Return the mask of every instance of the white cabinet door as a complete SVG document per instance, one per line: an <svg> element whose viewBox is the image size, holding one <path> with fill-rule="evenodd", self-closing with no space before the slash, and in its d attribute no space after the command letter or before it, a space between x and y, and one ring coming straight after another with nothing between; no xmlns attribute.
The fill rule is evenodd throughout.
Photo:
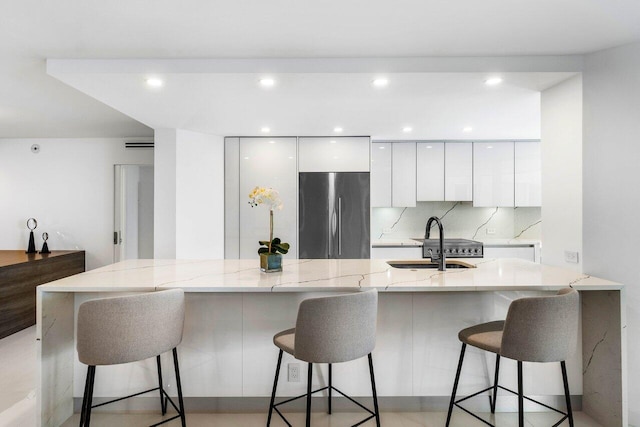
<svg viewBox="0 0 640 427"><path fill-rule="evenodd" d="M534 206L541 206L541 154L539 142L519 142L515 144L515 206L529 207Z"/></svg>
<svg viewBox="0 0 640 427"><path fill-rule="evenodd" d="M392 143L392 207L416 207L416 142Z"/></svg>
<svg viewBox="0 0 640 427"><path fill-rule="evenodd" d="M417 154L417 201L445 201L445 162L444 143L439 142L437 143L418 143L416 148Z"/></svg>
<svg viewBox="0 0 640 427"><path fill-rule="evenodd" d="M371 172L370 176L371 188L371 207L391 207L392 160L392 152L391 143L371 143Z"/></svg>
<svg viewBox="0 0 640 427"><path fill-rule="evenodd" d="M240 138L240 183L239 188L240 248L239 252L240 258L251 258L258 259L259 240L269 240L269 209L263 206L250 207L248 195L256 186L274 188L279 192L283 203L283 209L274 211L274 237L278 237L292 246L286 258L296 258L298 253L297 240L297 191L296 138Z"/></svg>
<svg viewBox="0 0 640 427"><path fill-rule="evenodd" d="M514 142L474 142L473 161L473 206L478 207L514 207Z"/></svg>
<svg viewBox="0 0 640 427"><path fill-rule="evenodd" d="M471 142L464 142L460 143L445 143L445 201L472 201L473 167L473 147Z"/></svg>
<svg viewBox="0 0 640 427"><path fill-rule="evenodd" d="M298 139L299 145L299 172L370 172L370 137L303 137Z"/></svg>

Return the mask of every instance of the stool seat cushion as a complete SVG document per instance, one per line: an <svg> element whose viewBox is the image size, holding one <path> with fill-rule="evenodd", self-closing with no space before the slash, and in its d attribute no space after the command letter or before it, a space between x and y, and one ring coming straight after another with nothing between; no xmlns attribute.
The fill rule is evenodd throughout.
<svg viewBox="0 0 640 427"><path fill-rule="evenodd" d="M503 332L505 321L494 321L477 325L461 330L458 336L461 342L493 353L500 354Z"/></svg>
<svg viewBox="0 0 640 427"><path fill-rule="evenodd" d="M280 332L274 336L273 341L276 346L282 350L294 356L295 350L295 328L291 328Z"/></svg>

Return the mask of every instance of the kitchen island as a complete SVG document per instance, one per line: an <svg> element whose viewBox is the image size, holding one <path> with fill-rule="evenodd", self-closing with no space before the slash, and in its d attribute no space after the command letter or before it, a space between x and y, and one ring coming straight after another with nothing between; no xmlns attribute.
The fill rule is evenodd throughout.
<svg viewBox="0 0 640 427"><path fill-rule="evenodd" d="M175 288L185 289L187 309L184 338L179 348L182 380L187 405L197 405L202 410L256 410L264 406L270 394L277 353L272 343L273 334L294 325L299 302L307 297L375 288L380 292L377 345L374 354L378 391L383 403L397 409L440 408L448 403L460 346L456 332L476 323L504 318L511 300L525 296L550 294L569 285L581 292L581 336L568 363L570 389L576 406L605 426L626 425L623 296L623 285L566 270L515 259L467 259L474 268L440 271L429 269L396 269L381 260L285 260L282 273L264 274L259 271L258 260L128 260L38 287L37 338L39 342L40 385L39 391L40 425L57 427L70 417L82 394L86 368L77 361L73 328L78 306L87 299ZM96 400L129 394L156 385L155 361L98 369L95 392ZM557 364L525 364L525 393L562 407L562 383ZM492 381L494 358L482 352L469 351L458 393L465 394L485 387ZM334 384L357 397L369 395L366 359L335 365ZM303 394L305 383L287 381L287 369L282 369L279 396ZM501 372L501 384L513 388L515 381L515 362L505 360ZM500 395L497 410L512 411L517 408L515 397ZM155 397L138 398L129 408L142 409L148 399L152 408L158 407ZM477 397L476 409L487 410L487 397ZM313 382L324 385L326 372L320 369ZM284 357L284 366L297 361ZM172 391L173 378L165 379Z"/></svg>

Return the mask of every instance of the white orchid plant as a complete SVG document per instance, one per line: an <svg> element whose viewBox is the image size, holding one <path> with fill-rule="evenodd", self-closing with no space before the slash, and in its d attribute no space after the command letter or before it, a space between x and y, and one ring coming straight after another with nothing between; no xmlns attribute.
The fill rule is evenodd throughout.
<svg viewBox="0 0 640 427"><path fill-rule="evenodd" d="M252 208L263 205L269 208L270 218L270 232L268 241L258 241L261 246L258 250L258 253L275 254L277 253L286 254L291 246L287 243L281 242L281 239L273 237L273 214L274 210L281 210L283 207L282 201L277 190L267 187L261 187L257 186L249 193L249 204Z"/></svg>

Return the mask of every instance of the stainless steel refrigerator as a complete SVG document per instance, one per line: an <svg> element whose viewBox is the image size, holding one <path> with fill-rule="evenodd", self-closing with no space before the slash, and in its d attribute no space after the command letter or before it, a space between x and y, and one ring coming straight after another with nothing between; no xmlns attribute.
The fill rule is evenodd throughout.
<svg viewBox="0 0 640 427"><path fill-rule="evenodd" d="M370 259L370 177L368 172L331 172L327 173L308 172L299 174L299 259Z"/></svg>

